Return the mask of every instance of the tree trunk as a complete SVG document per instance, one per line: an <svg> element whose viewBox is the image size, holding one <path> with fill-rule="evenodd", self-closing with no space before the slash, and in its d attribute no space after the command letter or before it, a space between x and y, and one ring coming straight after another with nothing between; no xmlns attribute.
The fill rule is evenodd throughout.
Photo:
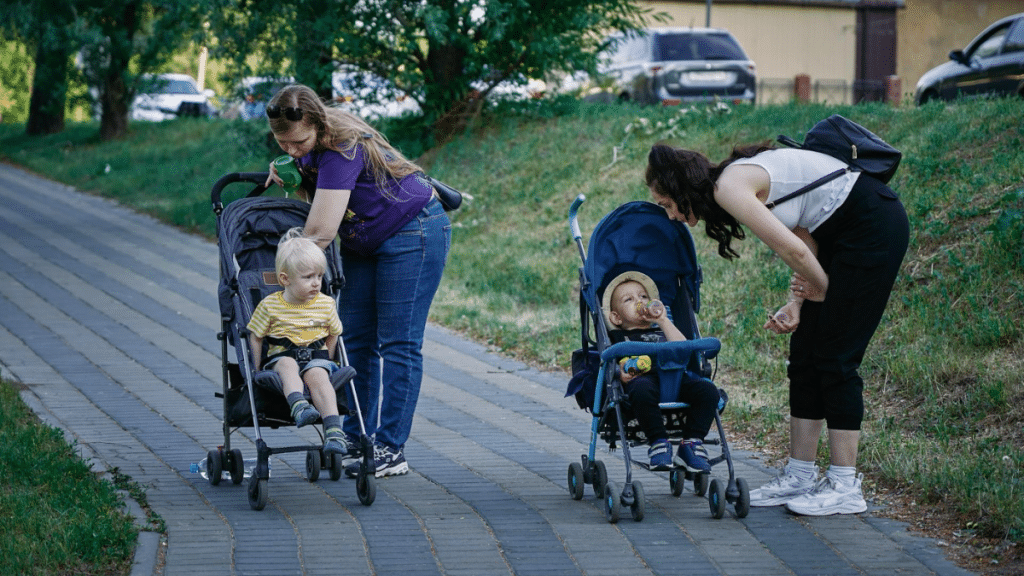
<svg viewBox="0 0 1024 576"><path fill-rule="evenodd" d="M129 106L126 95L126 89L123 78L118 74L111 73L104 78L104 86L100 89L102 111L101 118L100 135L102 140L107 141L118 138L127 133Z"/></svg>
<svg viewBox="0 0 1024 576"><path fill-rule="evenodd" d="M100 134L102 140L106 141L118 138L127 133L129 108L134 95L124 79L128 77L129 62L133 54L132 41L138 29L137 7L130 3L123 7L120 16L121 31L111 31L112 40L108 67L104 71L100 93L102 108Z"/></svg>
<svg viewBox="0 0 1024 576"><path fill-rule="evenodd" d="M35 59L35 68L26 131L27 135L43 135L63 132L65 125L65 109L68 80L68 66L71 48L66 34L45 23L46 31L40 34Z"/></svg>
<svg viewBox="0 0 1024 576"><path fill-rule="evenodd" d="M479 112L481 102L473 93L467 93L467 87L458 84L456 80L462 77L462 70L467 54L465 48L449 45L430 45L427 60L428 71L426 87L426 99L424 106L427 115L436 119L433 124L435 142L445 143L452 137L465 129L470 119Z"/></svg>

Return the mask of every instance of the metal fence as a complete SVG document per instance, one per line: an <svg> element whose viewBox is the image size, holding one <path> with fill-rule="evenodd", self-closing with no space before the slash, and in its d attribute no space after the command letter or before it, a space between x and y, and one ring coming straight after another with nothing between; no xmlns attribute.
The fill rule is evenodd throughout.
<svg viewBox="0 0 1024 576"><path fill-rule="evenodd" d="M858 80L851 83L845 80L835 79L813 80L810 87L810 99L815 102L833 104L847 104L871 101L883 101L885 97L885 81ZM795 97L795 80L791 78L760 78L758 82L756 99L758 104L779 104L791 102Z"/></svg>

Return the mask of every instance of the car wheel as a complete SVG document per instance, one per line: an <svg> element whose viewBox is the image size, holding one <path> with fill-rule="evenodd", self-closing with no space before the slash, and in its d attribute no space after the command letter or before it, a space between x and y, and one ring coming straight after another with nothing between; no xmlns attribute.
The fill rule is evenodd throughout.
<svg viewBox="0 0 1024 576"><path fill-rule="evenodd" d="M924 105L931 101L939 99L937 93L933 90L927 90L921 94L919 101L919 105Z"/></svg>

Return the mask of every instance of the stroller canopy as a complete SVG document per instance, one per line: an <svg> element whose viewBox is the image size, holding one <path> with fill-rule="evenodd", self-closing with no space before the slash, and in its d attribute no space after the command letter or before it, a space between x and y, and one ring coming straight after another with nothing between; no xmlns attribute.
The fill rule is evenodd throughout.
<svg viewBox="0 0 1024 576"><path fill-rule="evenodd" d="M616 275L629 270L639 270L651 277L658 287L662 301L671 307L682 287L686 287L693 313L699 312L699 286L702 279L692 238L684 223L672 221L666 215L664 209L650 202L637 201L624 204L606 215L595 228L590 239L589 249L584 267L584 275L589 282L583 289L584 298L591 310L599 313L605 287Z"/></svg>

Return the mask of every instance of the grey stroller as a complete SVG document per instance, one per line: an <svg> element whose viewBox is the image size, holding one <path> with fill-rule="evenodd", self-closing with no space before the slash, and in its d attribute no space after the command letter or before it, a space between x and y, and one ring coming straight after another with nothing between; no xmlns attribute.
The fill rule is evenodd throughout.
<svg viewBox="0 0 1024 576"><path fill-rule="evenodd" d="M322 420L317 420L320 443L294 446L270 447L263 438L263 428L294 426L279 376L272 370L255 371L246 328L256 305L267 295L282 288L276 282L274 259L279 238L290 228L304 225L310 205L294 199L261 196L267 176L263 173L228 173L215 183L210 197L216 215L220 266L218 296L222 319L221 339L223 386L220 396L224 402L224 445L208 452L206 462L207 476L211 484L218 485L225 470L234 484L242 483L245 472L241 450L231 448L231 433L242 427L254 427L257 450L256 464L248 483L248 501L254 510L263 510L269 498L269 457L274 454L306 451L306 478L313 483L325 469L332 480L338 480L343 474L342 454L325 453ZM340 366L331 374L331 382L337 394L339 414L356 416L361 426L360 445L361 461L356 479L357 497L367 507L373 503L376 493L371 441L366 434L352 379L356 372L348 363L343 342L339 337L334 357ZM341 258L336 243L325 249L328 263L321 291L337 300L344 281ZM223 206L220 193L231 183L251 183L257 185L248 195ZM234 362L229 357L229 344L235 349Z"/></svg>

